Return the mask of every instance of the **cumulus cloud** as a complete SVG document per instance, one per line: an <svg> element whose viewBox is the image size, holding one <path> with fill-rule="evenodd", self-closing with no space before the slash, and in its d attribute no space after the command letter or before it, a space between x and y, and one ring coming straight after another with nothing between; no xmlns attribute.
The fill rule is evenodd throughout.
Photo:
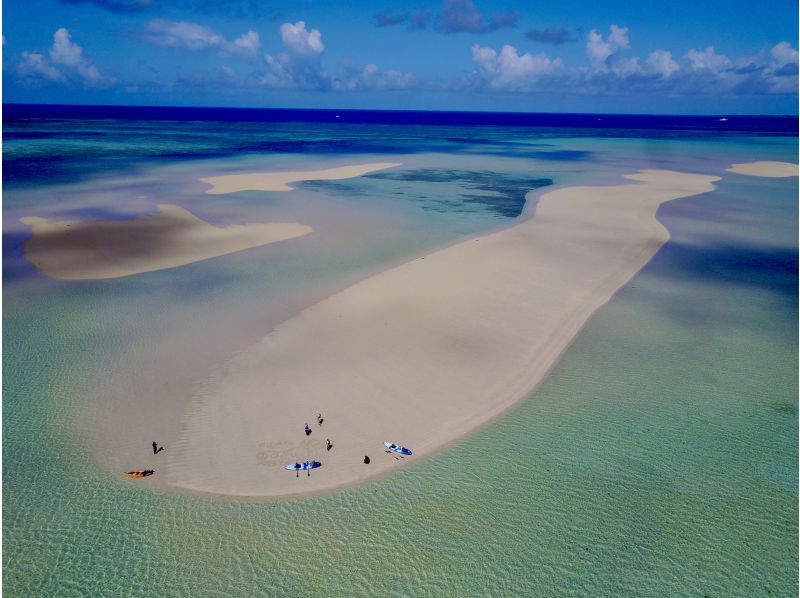
<svg viewBox="0 0 800 598"><path fill-rule="evenodd" d="M781 42L757 55L732 59L709 46L704 49L692 48L679 58L663 48L651 52L646 58L625 55L630 48L629 28L612 25L606 37L594 29L586 36L586 64L567 66L558 58L552 59L544 54L520 54L514 47L506 45L500 51L475 44L470 51L475 68L471 80L454 82L456 86L472 85L490 90L501 90L515 92L544 91L554 93L599 94L649 94L656 93L674 95L713 94L796 94L798 83L798 52L789 42Z"/></svg>
<svg viewBox="0 0 800 598"><path fill-rule="evenodd" d="M519 18L519 14L513 10L506 13L494 13L487 19L475 6L473 0L444 0L442 8L436 17L436 29L443 33L469 32L474 33L488 33L502 28L515 26Z"/></svg>
<svg viewBox="0 0 800 598"><path fill-rule="evenodd" d="M346 63L342 72L332 78L332 90L337 91L352 91L375 90L381 91L406 89L415 85L416 81L413 75L396 70L383 70L374 64L368 64L362 68L350 63Z"/></svg>
<svg viewBox="0 0 800 598"><path fill-rule="evenodd" d="M691 49L687 52L686 57L688 66L694 71L699 71L718 72L724 68L730 67L731 63L730 59L726 55L717 54L714 48L710 46L702 50Z"/></svg>
<svg viewBox="0 0 800 598"><path fill-rule="evenodd" d="M620 27L612 23L608 36L604 38L599 32L593 29L589 32L586 47L586 51L591 67L595 69L602 70L608 66L608 60L613 56L628 48L629 46L628 27Z"/></svg>
<svg viewBox="0 0 800 598"><path fill-rule="evenodd" d="M280 28L281 38L284 45L291 53L297 56L313 56L321 54L324 50L324 45L322 42L321 33L316 29L307 30L304 21L299 21L295 24L287 23L283 24Z"/></svg>
<svg viewBox="0 0 800 598"><path fill-rule="evenodd" d="M381 70L376 64L368 64L362 70L360 78L360 83L364 88L385 90L388 89L404 89L413 85L414 81L413 75L392 69L386 70Z"/></svg>
<svg viewBox="0 0 800 598"><path fill-rule="evenodd" d="M647 70L652 73L661 76L668 77L680 69L679 65L673 58L671 52L662 50L656 50L649 55L646 62Z"/></svg>
<svg viewBox="0 0 800 598"><path fill-rule="evenodd" d="M69 31L64 28L60 28L54 33L52 46L48 53L49 59L39 52L31 52L23 51L17 69L17 74L21 82L25 84L34 84L45 82L79 83L86 87L93 88L101 88L113 85L116 81L103 75L100 71L90 60L85 57L81 46L72 41Z"/></svg>
<svg viewBox="0 0 800 598"><path fill-rule="evenodd" d="M330 89L330 76L323 68L321 64L321 57L325 48L320 31L316 29L307 30L304 20L296 23L285 23L280 26L281 39L286 51L276 55L266 54L264 58L268 71L260 77L260 84L267 87L276 88Z"/></svg>
<svg viewBox="0 0 800 598"><path fill-rule="evenodd" d="M231 42L224 42L221 46L221 52L228 55L249 58L254 58L258 53L261 47L260 38L257 32L251 30L237 38Z"/></svg>
<svg viewBox="0 0 800 598"><path fill-rule="evenodd" d="M265 53L264 60L266 70L256 75L255 82L257 86L273 89L292 89L341 92L369 90L394 90L405 89L417 84L412 74L390 69L385 71L373 63L360 67L349 61L345 61L341 70L335 73L328 71L321 65L325 47L320 30L308 27L304 21L293 23L284 23L280 28L281 38L285 51L276 55Z"/></svg>
<svg viewBox="0 0 800 598"><path fill-rule="evenodd" d="M471 49L473 61L478 65L480 75L490 89L520 91L534 89L543 77L560 72L564 66L561 59L550 60L544 53L533 55L529 53L519 54L516 48L506 44L499 53L488 47L484 47L474 44Z"/></svg>
<svg viewBox="0 0 800 598"><path fill-rule="evenodd" d="M17 69L17 74L23 82L33 82L41 79L51 81L63 81L64 78L60 71L50 64L44 56L37 52L31 52L23 51L21 54L21 59Z"/></svg>
<svg viewBox="0 0 800 598"><path fill-rule="evenodd" d="M182 21L173 21L161 19L154 19L147 23L143 36L147 42L163 47L175 47L195 51L219 46L222 40L221 36L210 29L198 24Z"/></svg>
<svg viewBox="0 0 800 598"><path fill-rule="evenodd" d="M565 28L552 26L542 30L533 29L526 32L525 37L530 40L541 43L551 44L555 46L559 46L565 43L576 41L576 38Z"/></svg>
<svg viewBox="0 0 800 598"><path fill-rule="evenodd" d="M798 50L795 50L789 43L784 41L779 43L772 48L770 54L777 64L781 66L788 65L792 65L796 66L798 63Z"/></svg>
<svg viewBox="0 0 800 598"><path fill-rule="evenodd" d="M780 42L771 49L770 54L772 61L766 65L764 75L769 81L769 91L773 93L797 93L798 87L798 50L794 49L788 42Z"/></svg>
<svg viewBox="0 0 800 598"><path fill-rule="evenodd" d="M199 24L183 21L175 21L160 19L154 19L148 22L142 35L144 40L155 45L170 48L180 48L191 51L198 51L213 49L224 55L242 58L254 58L260 50L260 39L258 33L251 30L231 42L212 29Z"/></svg>

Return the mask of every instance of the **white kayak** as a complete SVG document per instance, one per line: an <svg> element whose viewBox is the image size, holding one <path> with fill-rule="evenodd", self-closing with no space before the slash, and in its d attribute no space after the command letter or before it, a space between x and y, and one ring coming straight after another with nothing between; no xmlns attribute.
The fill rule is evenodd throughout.
<svg viewBox="0 0 800 598"><path fill-rule="evenodd" d="M285 470L297 471L314 469L320 467L322 464L318 461L305 461L301 462L297 462L293 464L285 465Z"/></svg>
<svg viewBox="0 0 800 598"><path fill-rule="evenodd" d="M408 456L413 454L411 450L402 446L392 443L388 441L385 441L384 444L389 450L400 454Z"/></svg>

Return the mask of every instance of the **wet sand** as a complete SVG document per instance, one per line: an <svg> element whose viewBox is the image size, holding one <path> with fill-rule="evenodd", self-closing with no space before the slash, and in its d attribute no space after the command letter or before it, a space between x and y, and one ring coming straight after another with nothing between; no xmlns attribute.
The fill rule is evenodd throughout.
<svg viewBox="0 0 800 598"><path fill-rule="evenodd" d="M80 280L108 279L175 267L304 235L313 231L310 226L292 223L275 223L234 225L222 228L213 226L177 205L162 204L155 215L144 215L132 220L117 220L97 221L87 220L53 221L39 217L24 217L19 220L32 228L32 235L24 244L25 257L43 274L57 279Z"/></svg>
<svg viewBox="0 0 800 598"><path fill-rule="evenodd" d="M338 180L358 177L372 172L400 166L400 163L368 163L370 164L352 165L321 170L307 171L283 171L249 173L217 176L199 179L203 182L212 186L205 192L208 194L224 194L250 190L257 191L292 191L291 183L303 181L330 180Z"/></svg>

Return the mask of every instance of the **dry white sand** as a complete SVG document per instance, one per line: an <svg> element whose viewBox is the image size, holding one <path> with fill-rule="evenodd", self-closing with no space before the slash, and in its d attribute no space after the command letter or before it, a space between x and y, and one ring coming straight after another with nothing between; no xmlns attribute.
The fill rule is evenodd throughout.
<svg viewBox="0 0 800 598"><path fill-rule="evenodd" d="M338 180L358 177L368 173L395 167L401 166L401 163L368 163L370 164L353 165L313 171L285 171L263 172L227 175L203 178L199 181L213 186L205 192L209 194L224 194L247 190L262 191L289 191L293 189L288 185L294 182L320 180Z"/></svg>
<svg viewBox="0 0 800 598"><path fill-rule="evenodd" d="M712 190L717 177L662 171L644 171L627 177L637 183L613 186L563 188L542 195L533 217L507 229L459 243L361 281L285 321L254 346L232 359L204 388L187 417L182 437L169 447L165 472L168 483L187 489L238 496L278 496L323 491L360 482L426 456L471 431L526 397L540 382L593 313L650 260L669 235L655 217L662 202ZM324 463L308 477L283 470L284 464L315 457ZM383 451L384 439L410 446L416 453L402 462ZM305 437L302 426L307 422L314 428L311 436ZM325 419L321 428L314 420L318 410ZM332 440L333 450L325 451L325 438ZM372 464L364 465L363 456L370 455Z"/></svg>
<svg viewBox="0 0 800 598"><path fill-rule="evenodd" d="M43 274L60 279L82 280L114 278L179 266L311 233L313 228L302 224L277 223L234 225L223 228L215 227L176 205L163 204L158 206L158 213L139 217L133 220L92 221L88 220L54 221L38 217L24 217L19 220L32 228L32 235L24 244L24 254Z"/></svg>
<svg viewBox="0 0 800 598"><path fill-rule="evenodd" d="M729 172L746 175L764 177L785 177L798 176L798 164L778 161L757 161L749 163L732 164L731 168L725 169Z"/></svg>

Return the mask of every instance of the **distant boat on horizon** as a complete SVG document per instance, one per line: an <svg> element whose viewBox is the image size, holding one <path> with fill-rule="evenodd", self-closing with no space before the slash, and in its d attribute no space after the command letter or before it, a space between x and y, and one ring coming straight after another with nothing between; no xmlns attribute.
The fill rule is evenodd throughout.
<svg viewBox="0 0 800 598"><path fill-rule="evenodd" d="M721 122L725 122L729 120L727 117L723 117L718 120Z"/></svg>

